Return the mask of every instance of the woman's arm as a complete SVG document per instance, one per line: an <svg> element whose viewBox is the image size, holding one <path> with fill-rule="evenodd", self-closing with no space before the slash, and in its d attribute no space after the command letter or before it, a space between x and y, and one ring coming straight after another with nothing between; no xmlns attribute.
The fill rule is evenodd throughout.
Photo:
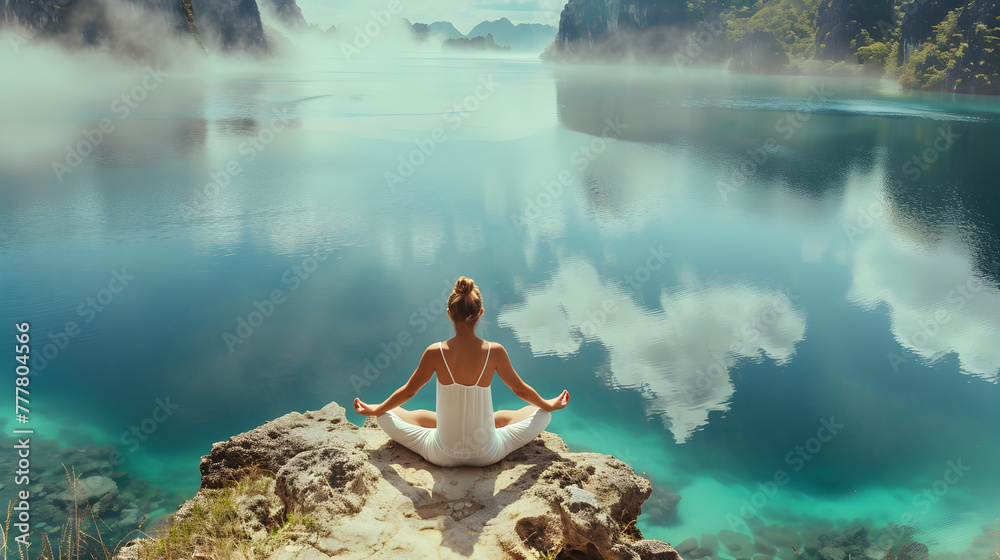
<svg viewBox="0 0 1000 560"><path fill-rule="evenodd" d="M384 401L378 405L374 406L369 405L356 398L354 403L356 412L368 416L379 416L390 410L403 404L415 395L423 385L429 381L434 371L432 349L435 345L431 345L424 352L416 369L407 382Z"/></svg>
<svg viewBox="0 0 1000 560"><path fill-rule="evenodd" d="M529 385L522 380L513 368L505 348L501 345L497 344L500 356L496 370L501 380L510 387L515 394L530 404L549 412L563 408L568 404L568 391L564 391L557 397L553 399L544 399Z"/></svg>

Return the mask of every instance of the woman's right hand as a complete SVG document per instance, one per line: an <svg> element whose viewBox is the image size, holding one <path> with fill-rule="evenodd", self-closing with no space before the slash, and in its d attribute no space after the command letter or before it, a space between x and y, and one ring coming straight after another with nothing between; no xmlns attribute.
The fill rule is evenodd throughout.
<svg viewBox="0 0 1000 560"><path fill-rule="evenodd" d="M564 390L558 397L545 401L549 406L549 412L561 409L567 406L569 397L568 391Z"/></svg>

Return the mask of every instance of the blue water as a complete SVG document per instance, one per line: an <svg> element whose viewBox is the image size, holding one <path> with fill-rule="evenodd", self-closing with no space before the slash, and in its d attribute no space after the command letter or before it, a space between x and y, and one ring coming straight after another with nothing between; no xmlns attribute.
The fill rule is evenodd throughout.
<svg viewBox="0 0 1000 560"><path fill-rule="evenodd" d="M890 522L912 525L934 554L962 553L1000 517L998 430L1000 426L1000 292L996 142L1000 112L992 99L902 92L886 81L738 76L715 70L547 66L530 59L411 58L226 64L173 73L123 120L107 103L139 81L145 70L104 68L109 80L76 92L48 87L74 76L71 63L17 87L25 110L2 113L8 135L0 161L0 309L5 328L28 320L33 338L31 426L36 438L123 454L114 467L163 491L146 513L161 517L198 490L200 458L213 444L284 414L360 398L377 403L406 381L425 345L452 336L439 299L460 274L473 277L484 293L486 313L479 335L506 345L520 374L546 398L568 387L572 402L549 425L572 449L616 455L652 480L656 488L638 523L645 536L675 543L728 529L749 534L761 524L801 542L820 529L860 523L874 532ZM52 166L107 116L117 127L61 179ZM522 406L499 384L493 392L497 408ZM433 389L424 388L409 405L433 409ZM675 516L661 506L670 492L682 496Z"/></svg>

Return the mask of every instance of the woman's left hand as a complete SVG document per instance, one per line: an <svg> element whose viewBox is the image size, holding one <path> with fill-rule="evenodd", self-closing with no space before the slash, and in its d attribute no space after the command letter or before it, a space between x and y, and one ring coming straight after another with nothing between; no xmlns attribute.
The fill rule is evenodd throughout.
<svg viewBox="0 0 1000 560"><path fill-rule="evenodd" d="M359 398L355 398L354 405L354 410L360 414L367 416L379 416L378 412L371 406L363 402Z"/></svg>

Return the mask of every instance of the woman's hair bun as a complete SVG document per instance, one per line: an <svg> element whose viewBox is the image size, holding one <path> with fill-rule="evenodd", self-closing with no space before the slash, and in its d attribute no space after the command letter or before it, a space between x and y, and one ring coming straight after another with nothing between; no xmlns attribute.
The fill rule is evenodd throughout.
<svg viewBox="0 0 1000 560"><path fill-rule="evenodd" d="M474 325L478 320L483 311L482 300L482 296L479 289L470 278L463 276L456 281L452 294L448 297L448 308L452 321L462 321L468 324Z"/></svg>
<svg viewBox="0 0 1000 560"><path fill-rule="evenodd" d="M462 276L457 281L454 288L455 293L459 295L464 296L471 292L475 286L474 285L474 281L468 277Z"/></svg>

